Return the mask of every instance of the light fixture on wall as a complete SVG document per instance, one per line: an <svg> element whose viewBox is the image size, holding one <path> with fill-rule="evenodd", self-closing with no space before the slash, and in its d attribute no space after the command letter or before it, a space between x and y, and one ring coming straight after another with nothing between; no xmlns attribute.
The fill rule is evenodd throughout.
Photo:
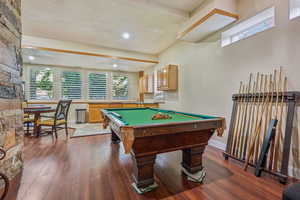
<svg viewBox="0 0 300 200"><path fill-rule="evenodd" d="M122 32L122 37L125 39L129 39L130 38L130 34L128 32L124 32L123 34Z"/></svg>
<svg viewBox="0 0 300 200"><path fill-rule="evenodd" d="M32 61L36 59L35 58L34 56L28 56L28 59Z"/></svg>
<svg viewBox="0 0 300 200"><path fill-rule="evenodd" d="M115 63L114 65L113 63L113 67L116 68L119 66Z"/></svg>

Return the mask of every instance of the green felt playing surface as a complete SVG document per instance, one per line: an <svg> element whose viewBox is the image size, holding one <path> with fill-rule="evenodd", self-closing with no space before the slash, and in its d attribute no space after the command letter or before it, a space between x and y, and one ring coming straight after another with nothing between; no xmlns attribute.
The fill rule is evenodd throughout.
<svg viewBox="0 0 300 200"><path fill-rule="evenodd" d="M200 120L209 118L211 117L206 116L202 116L190 114L181 113L165 110L146 108L144 109L106 109L115 117L116 117L124 123L124 124L132 126L142 125L153 124L169 123L176 122L181 122L195 120ZM173 118L169 119L153 120L152 119L153 116L159 112L161 112L161 113L170 115Z"/></svg>

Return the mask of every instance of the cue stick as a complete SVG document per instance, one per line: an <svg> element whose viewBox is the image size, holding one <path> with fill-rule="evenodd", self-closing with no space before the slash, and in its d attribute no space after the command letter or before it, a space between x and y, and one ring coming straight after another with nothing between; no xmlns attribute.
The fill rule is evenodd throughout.
<svg viewBox="0 0 300 200"><path fill-rule="evenodd" d="M266 113L265 119L266 123L266 125L264 131L264 137L265 137L267 132L269 120L269 108L267 108ZM269 87L267 91L267 94L265 95L270 95L271 93L271 88ZM270 74L269 77L269 84L271 84L272 78L272 74Z"/></svg>
<svg viewBox="0 0 300 200"><path fill-rule="evenodd" d="M270 92L271 92L270 95L270 99L269 106L268 110L269 108L269 113L268 120L271 120L272 119L273 109L273 100L274 100L273 96L274 92L274 82L273 82L272 83L272 88ZM271 165L270 164L271 150L271 146L270 148L269 163L268 163L269 165L269 169ZM272 77L273 75L270 77L272 81L273 78L273 81L274 81L274 78Z"/></svg>
<svg viewBox="0 0 300 200"><path fill-rule="evenodd" d="M256 82L256 87L255 91L256 91L254 102L254 106L253 121L252 129L250 133L250 140L248 146L249 149L250 144L252 141L252 135L255 131L255 127L257 126L258 112L259 112L258 110L259 100L260 102L259 95L259 77L260 77L259 73L257 73Z"/></svg>
<svg viewBox="0 0 300 200"><path fill-rule="evenodd" d="M242 121L242 117L244 112L244 108L245 98L246 100L245 95L246 87L244 84L242 87L242 94L243 94L241 98L242 98L241 101L241 115L240 115L238 127L236 136L235 145L232 147L234 148L233 153L236 157L237 156L238 142L239 144L240 133Z"/></svg>
<svg viewBox="0 0 300 200"><path fill-rule="evenodd" d="M274 119L277 119L278 109L279 93L279 80L277 83L277 71L275 68L274 73L274 82L275 88L274 92L276 93L275 110L275 114ZM274 139L271 144L270 158L269 165L269 169L271 170L273 169L274 155L276 150L275 149L276 140L277 134L275 130L275 134Z"/></svg>
<svg viewBox="0 0 300 200"><path fill-rule="evenodd" d="M259 153L262 146L263 139L261 133L260 133L257 139L257 146L255 154L255 162L257 161L259 157ZM267 105L268 100L266 95L267 81L267 75L262 76L264 77L264 87L262 95L262 102L266 102ZM261 129L263 129L263 127L267 126L267 123L266 125L264 120L263 122L263 119L265 115L263 115L262 118L262 127ZM266 110L267 112L267 107Z"/></svg>
<svg viewBox="0 0 300 200"><path fill-rule="evenodd" d="M229 149L230 149L230 152L227 153L231 153L229 154L233 155L233 150L232 148L235 144L236 134L239 122L241 108L240 99L237 102L237 113L235 117L237 117L235 121L235 123L233 131L233 136L232 140L233 140ZM241 80L238 94L240 96L242 93L242 86L243 84Z"/></svg>
<svg viewBox="0 0 300 200"><path fill-rule="evenodd" d="M238 116L236 126L234 133L234 139L232 147L232 155L235 155L235 151L236 147L239 129L240 119L241 121L241 115L243 107L241 106L243 106L244 90L244 86L242 80L240 83L240 97L238 101L238 105L239 109L238 112Z"/></svg>
<svg viewBox="0 0 300 200"><path fill-rule="evenodd" d="M282 153L281 155L282 149L282 144L283 136L282 127L283 123L282 125L283 116L284 100L284 95L287 91L287 77L285 77L284 82L283 91L282 93L281 108L279 123L279 131L278 133L280 138L279 147L280 152L279 157L278 159L282 160Z"/></svg>
<svg viewBox="0 0 300 200"><path fill-rule="evenodd" d="M257 162L259 155L259 153L261 146L262 141L261 136L261 132L260 132L257 138L256 143L256 150L254 155L256 156L253 157L255 162ZM263 84L262 86L261 84L261 87L265 88L261 90L261 99L262 105L267 99L265 97L265 90L267 86L267 82L265 80L267 76L263 75L261 75L261 80ZM263 123L263 112L261 118L262 118L261 127L262 125L261 130L264 124Z"/></svg>
<svg viewBox="0 0 300 200"><path fill-rule="evenodd" d="M264 133L263 138L265 138L268 126L268 118L267 120L268 116L268 109L266 109L265 120ZM266 95L270 94L267 92L269 92L268 88L269 89L268 87L265 92L265 96ZM268 77L266 74L266 81L268 81Z"/></svg>
<svg viewBox="0 0 300 200"><path fill-rule="evenodd" d="M251 72L247 88L246 95L245 111L244 113L242 127L241 131L240 144L238 145L239 149L238 148L239 159L243 154L244 138L245 138L246 130L245 130L248 118L248 110L249 100L248 96L250 92L252 80L252 74Z"/></svg>
<svg viewBox="0 0 300 200"><path fill-rule="evenodd" d="M257 109L257 104L259 100L258 98L259 88L259 76L260 78L259 71L256 75L256 82L254 95L253 102L253 110L252 123L251 127L252 125L251 131L249 135L249 138L248 147L247 147L248 149L252 139L252 135L251 137L254 128L253 126L255 122L256 118L256 112L258 112ZM246 153L247 155L247 152Z"/></svg>
<svg viewBox="0 0 300 200"><path fill-rule="evenodd" d="M249 85L245 86L245 92L244 96L245 94L244 101L244 107L241 118L241 125L238 138L237 149L237 157L240 158L241 152L242 140L244 133L244 126L246 122L245 123L247 112L247 104L248 100L247 99L249 89L248 86Z"/></svg>
<svg viewBox="0 0 300 200"><path fill-rule="evenodd" d="M278 144L278 140L279 140L278 136L277 132L278 134L278 126L276 127L276 131L275 135L276 134L274 138L274 153L273 168L276 168L277 162L276 164L276 160L278 159L278 148L277 150ZM279 104L279 88L282 83L281 77L282 75L282 69L280 66L279 79L276 92L277 93L276 100L276 110L275 119L278 119L278 115L279 109L278 111L279 107L278 108Z"/></svg>
<svg viewBox="0 0 300 200"><path fill-rule="evenodd" d="M259 75L260 79L260 83L259 87L258 98L257 111L256 116L255 127L259 126L258 125L258 121L260 114L261 108L262 102L263 104L262 97L262 91L263 79L263 75L261 75L263 74ZM254 142L253 140L254 146L254 150L253 150L255 154L255 150L257 150L258 146L258 141L256 137L255 138ZM253 163L255 160L255 156L251 157L253 158Z"/></svg>
<svg viewBox="0 0 300 200"><path fill-rule="evenodd" d="M277 72L276 68L274 71L273 82L273 88L271 92L271 99L270 106L269 110L270 108L269 119L271 120L274 113L274 109L273 108L274 104L273 100L274 102L274 93L276 90L277 83L276 82ZM273 162L273 158L274 146L274 142L272 141L271 143L269 159L269 170L271 170Z"/></svg>
<svg viewBox="0 0 300 200"><path fill-rule="evenodd" d="M256 129L254 129L253 139L248 150L248 154L246 155L248 155L245 162L244 170L246 171L248 167L249 163L250 160L254 152L255 145L257 136L260 134L261 130L262 120L264 112L267 106L267 99L268 99L267 97L265 102L263 102L262 109L260 111L260 119L257 124Z"/></svg>
<svg viewBox="0 0 300 200"><path fill-rule="evenodd" d="M245 160L247 148L248 148L249 140L251 132L253 128L254 115L255 101L255 96L256 82L254 81L252 89L252 96L250 104L250 111L248 124L246 137L245 141L243 157L243 160Z"/></svg>
<svg viewBox="0 0 300 200"><path fill-rule="evenodd" d="M276 171L278 168L278 161L279 153L280 139L282 134L281 131L281 124L279 124L280 122L278 124L275 137L275 149L274 162L274 166L273 164L274 169L272 170ZM282 99L281 100L280 105L277 105L281 112L282 112L283 102L283 91L286 83L282 84L282 67L280 67L280 73L278 89L277 91L278 93L277 95L279 100L279 87L280 85ZM277 110L276 111L276 118L277 120L282 117L282 113L281 113ZM277 115L280 113L280 116L279 118ZM284 82L286 81L284 78ZM276 101L278 101L277 99Z"/></svg>
<svg viewBox="0 0 300 200"><path fill-rule="evenodd" d="M266 124L264 132L264 139L266 136L267 129L268 127L268 123L270 122L271 118L271 117L269 118L271 112L270 108L272 105L272 99L273 101L272 96L274 96L270 93L272 93L272 81L273 77L271 73L269 76L269 84L268 82L269 86L267 96L269 96L267 104L268 104L267 107L266 113L265 116L265 124Z"/></svg>

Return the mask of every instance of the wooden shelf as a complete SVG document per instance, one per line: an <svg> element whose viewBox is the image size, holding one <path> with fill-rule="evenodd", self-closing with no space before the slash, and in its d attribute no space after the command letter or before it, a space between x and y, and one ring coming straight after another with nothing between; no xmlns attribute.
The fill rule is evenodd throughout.
<svg viewBox="0 0 300 200"><path fill-rule="evenodd" d="M176 91L178 87L178 66L176 65L168 65L157 71L157 89L160 91Z"/></svg>

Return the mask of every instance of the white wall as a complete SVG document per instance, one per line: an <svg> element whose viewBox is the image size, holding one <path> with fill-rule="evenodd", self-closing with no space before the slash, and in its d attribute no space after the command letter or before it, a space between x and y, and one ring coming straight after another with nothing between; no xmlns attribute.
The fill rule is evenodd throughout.
<svg viewBox="0 0 300 200"><path fill-rule="evenodd" d="M289 90L300 90L300 18L289 21L288 13L289 9L288 1L262 0L240 0L238 5L239 13L243 19L252 15L274 4L276 7L276 27L223 48L220 46L220 41L195 43L179 42L174 45L161 54L159 59L160 63L156 68L160 67L167 64L179 64L179 88L177 93L167 93L167 99L166 103L161 105L162 108L175 109L187 112L222 116L226 117L228 126L229 127L230 116L232 107L232 102L231 98L232 94L237 92L240 81L246 81L251 72L255 72L271 73L275 67L283 66L288 76L288 84ZM219 146L224 147L227 140L227 131L223 138L213 137ZM294 138L294 146L296 144L295 140L300 138ZM296 145L293 150L298 149Z"/></svg>

